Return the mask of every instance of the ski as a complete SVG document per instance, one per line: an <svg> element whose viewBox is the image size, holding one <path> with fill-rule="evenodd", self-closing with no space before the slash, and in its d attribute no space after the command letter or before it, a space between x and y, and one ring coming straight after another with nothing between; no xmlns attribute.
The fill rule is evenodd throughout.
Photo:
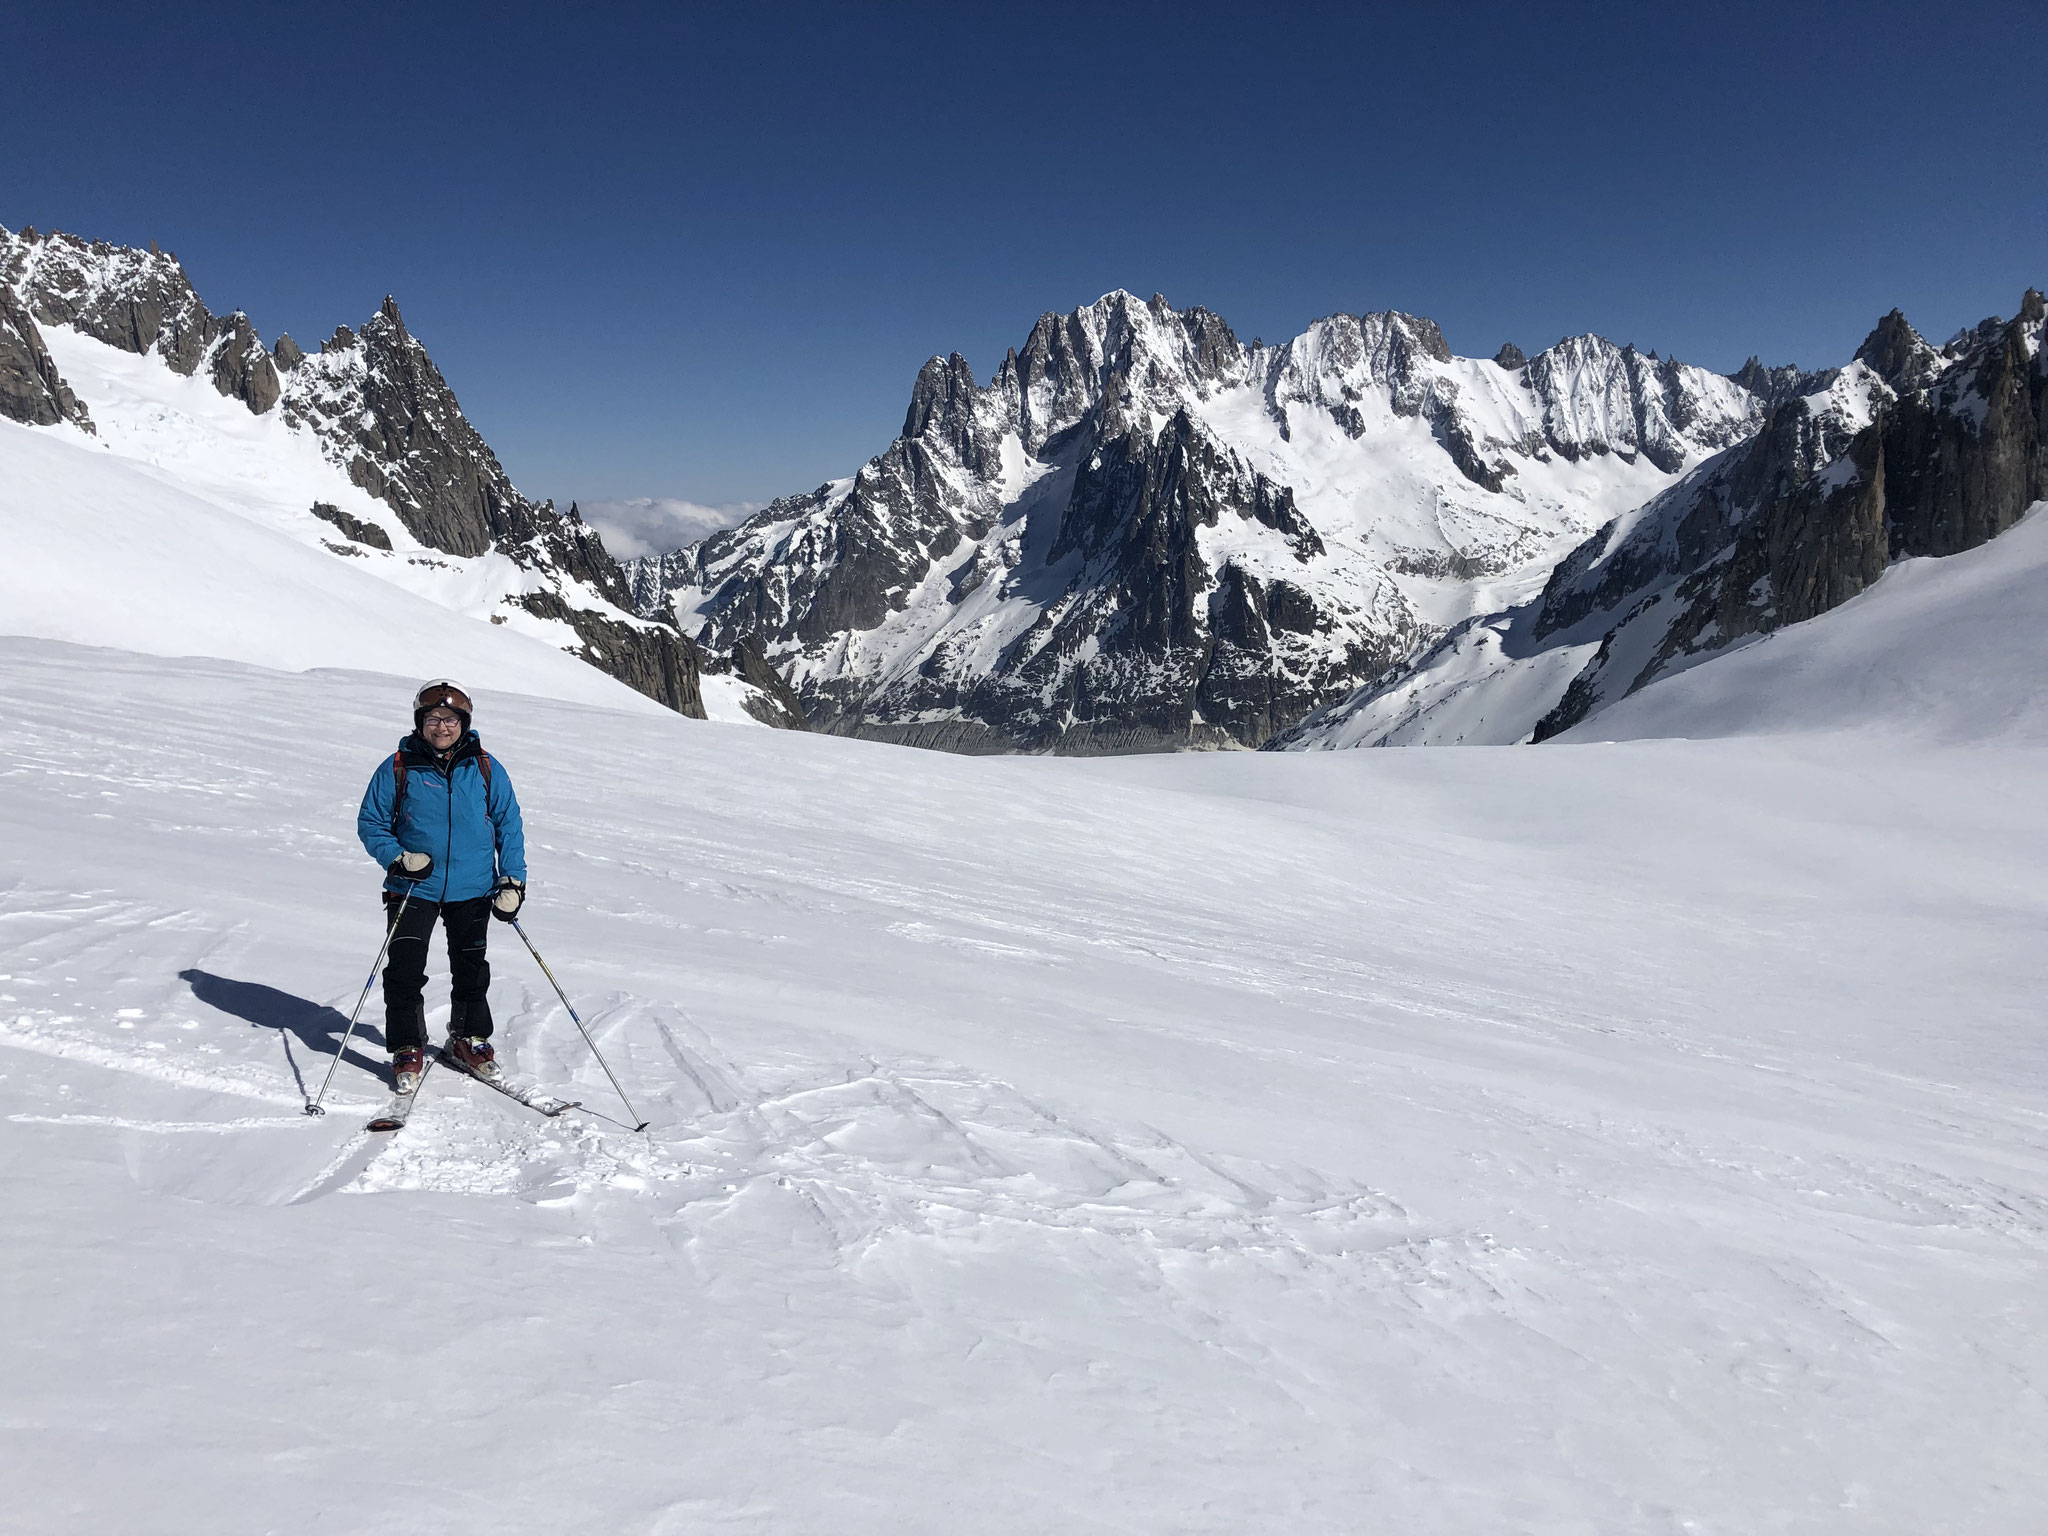
<svg viewBox="0 0 2048 1536"><path fill-rule="evenodd" d="M438 1053L430 1051L426 1056L420 1077L411 1093L394 1093L383 1112L367 1122L366 1129L372 1132L395 1132L403 1128Z"/></svg>
<svg viewBox="0 0 2048 1536"><path fill-rule="evenodd" d="M450 1068L531 1108L544 1116L552 1118L572 1109L582 1107L580 1101L569 1101L546 1091L533 1081L501 1075L493 1077L481 1076L446 1054L445 1047L438 1055Z"/></svg>

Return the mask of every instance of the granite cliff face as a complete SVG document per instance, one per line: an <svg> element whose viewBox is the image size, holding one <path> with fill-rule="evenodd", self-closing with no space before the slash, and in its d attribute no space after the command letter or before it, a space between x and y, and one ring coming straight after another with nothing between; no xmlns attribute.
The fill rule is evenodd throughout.
<svg viewBox="0 0 2048 1536"><path fill-rule="evenodd" d="M1332 316L1283 346L1244 345L1219 316L1117 293L1067 315L1046 314L983 386L957 353L920 371L898 440L853 476L777 502L738 528L631 568L637 605L721 649L749 639L790 682L812 720L833 731L958 750L1095 752L1258 745L1305 713L1383 674L1472 610L1481 588L1670 484L1673 473L1755 430L1764 404L1731 380L1586 336L1527 358L1510 346L1491 361L1456 358L1432 322L1398 313Z"/></svg>
<svg viewBox="0 0 2048 1536"><path fill-rule="evenodd" d="M1895 311L1880 322L1848 366L1815 374L1747 368L1751 384L1771 405L1756 435L1702 464L1668 490L1603 527L1559 562L1535 601L1462 626L1400 672L1307 719L1274 744L1295 747L1548 739L1677 667L1695 664L1730 646L1827 612L1869 587L1898 559L1955 554L1998 536L2048 493L2048 385L2041 358L2048 305L2030 289L2013 321L1990 319L1935 349Z"/></svg>
<svg viewBox="0 0 2048 1536"><path fill-rule="evenodd" d="M90 414L78 400L53 362L33 317L10 290L0 289L0 416L31 426L46 426L69 422L91 432Z"/></svg>
<svg viewBox="0 0 2048 1536"><path fill-rule="evenodd" d="M177 375L206 378L220 394L312 434L322 453L349 481L387 506L416 545L461 560L504 555L514 568L494 600L548 626L563 647L683 714L703 716L697 647L671 624L637 615L624 573L581 519L523 497L462 411L451 389L390 298L358 331L341 326L316 354L308 355L287 336L266 350L245 314L216 317L200 300L175 256L51 234L0 232L0 413L33 425L91 421L50 360L38 327L60 327L125 352L155 357ZM317 502L309 514L337 528L349 542L328 547L359 558L421 559L395 550L385 527Z"/></svg>

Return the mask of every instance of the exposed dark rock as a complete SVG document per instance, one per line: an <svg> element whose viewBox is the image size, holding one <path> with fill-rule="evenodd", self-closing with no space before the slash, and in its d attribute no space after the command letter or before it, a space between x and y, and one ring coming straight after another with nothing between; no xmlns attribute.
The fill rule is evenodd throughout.
<svg viewBox="0 0 2048 1536"><path fill-rule="evenodd" d="M1492 360L1504 370L1511 371L1524 367L1528 360L1522 350L1512 342L1503 344Z"/></svg>
<svg viewBox="0 0 2048 1536"><path fill-rule="evenodd" d="M1311 594L1286 580L1274 580L1267 589L1267 619L1274 631L1307 635L1327 627L1327 621L1319 612Z"/></svg>
<svg viewBox="0 0 2048 1536"><path fill-rule="evenodd" d="M747 700L743 706L758 719L780 728L809 730L809 722L797 694L767 660L760 639L755 636L743 636L733 647L734 670L760 694L759 700Z"/></svg>
<svg viewBox="0 0 2048 1536"><path fill-rule="evenodd" d="M1439 430L1439 434L1454 463L1465 477L1491 491L1498 492L1503 489L1504 478L1499 469L1489 464L1481 457L1478 445L1463 421L1448 418Z"/></svg>
<svg viewBox="0 0 2048 1536"><path fill-rule="evenodd" d="M536 592L513 600L538 617L569 623L582 643L577 653L585 661L683 715L705 719L699 682L700 660L696 646L672 629L656 625L637 626L611 619L594 610L573 607L554 592Z"/></svg>
<svg viewBox="0 0 2048 1536"><path fill-rule="evenodd" d="M254 414L263 414L277 402L280 394L280 379L272 361L243 312L238 311L216 324L218 335L211 349L213 382L222 395L242 400Z"/></svg>
<svg viewBox="0 0 2048 1536"><path fill-rule="evenodd" d="M1611 661L1614 642L1620 628L1618 624L1604 635L1596 653L1568 685L1559 702L1537 723L1530 738L1532 743L1540 743L1577 725L1589 715L1598 699L1601 680ZM1653 596L1648 602L1654 603L1658 600Z"/></svg>
<svg viewBox="0 0 2048 1536"><path fill-rule="evenodd" d="M7 288L0 286L0 416L32 426L47 426L69 421L91 432L94 428L88 412L66 384L49 353L34 319Z"/></svg>
<svg viewBox="0 0 2048 1536"><path fill-rule="evenodd" d="M944 360L934 357L925 364L917 378L901 435L905 439L917 439L929 431L955 451L961 462L979 475L1000 474L1000 463L995 457L997 446L985 433L977 431L973 404L980 391L965 359L957 352Z"/></svg>
<svg viewBox="0 0 2048 1536"><path fill-rule="evenodd" d="M1573 551L1554 571L1526 631L1535 642L1578 635L1595 616L1626 612L1536 731L1539 740L1575 725L1597 708L1649 683L1679 662L1829 611L1876 583L1892 559L1955 554L1995 538L2048 493L2048 386L2039 364L2048 303L2030 289L2015 320L1981 325L1937 353L1894 311L1882 320L1856 356L1887 386L1873 393L1869 420L1809 407L1839 375L1806 376L1808 388L1775 407L1754 440L1711 461L1635 515L1626 534L1611 524ZM1625 675L1614 675L1620 635L1639 625L1659 626L1625 649L1635 658Z"/></svg>
<svg viewBox="0 0 2048 1536"><path fill-rule="evenodd" d="M1882 425L1889 502L1887 510L1891 557L1952 554L1985 542L2011 526L2032 503L2048 495L2048 399L2036 357L2030 355L2029 338L2038 339L2042 322L2042 296L2030 288L2017 318L1980 335L1981 349L1963 359L1936 387L1901 398Z"/></svg>
<svg viewBox="0 0 2048 1536"><path fill-rule="evenodd" d="M1834 375L1835 369L1822 374L1811 374L1791 364L1765 368L1753 354L1741 368L1727 376L1760 399L1767 407L1774 407L1794 397L1809 394L1826 385Z"/></svg>
<svg viewBox="0 0 2048 1536"><path fill-rule="evenodd" d="M175 372L189 376L197 369L217 334L217 323L198 298L174 256L113 246L54 232L33 242L25 237L0 244L0 285L14 289L40 324L63 324L122 350L140 354L155 350Z"/></svg>
<svg viewBox="0 0 2048 1536"><path fill-rule="evenodd" d="M1866 364L1897 392L1903 393L1924 388L1941 366L1940 354L1920 337L1896 307L1882 318L1855 354L1855 360Z"/></svg>
<svg viewBox="0 0 2048 1536"><path fill-rule="evenodd" d="M272 349L275 366L279 369L288 371L304 360L305 355L288 333L280 333Z"/></svg>
<svg viewBox="0 0 2048 1536"><path fill-rule="evenodd" d="M329 503L317 501L310 508L312 515L335 526L348 538L363 545L389 552L393 547L388 533L381 527L354 517Z"/></svg>
<svg viewBox="0 0 2048 1536"><path fill-rule="evenodd" d="M1882 575L1886 565L1884 462L1874 432L1861 433L1847 453L1857 473L1846 480L1810 472L1796 446L1787 450L1778 417L1803 417L1803 405L1784 406L1736 478L1736 493L1758 510L1741 522L1727 558L1694 571L1679 583L1670 599L1677 612L1656 651L1626 687L1629 692L1658 676L1673 660L1817 616L1857 595Z"/></svg>

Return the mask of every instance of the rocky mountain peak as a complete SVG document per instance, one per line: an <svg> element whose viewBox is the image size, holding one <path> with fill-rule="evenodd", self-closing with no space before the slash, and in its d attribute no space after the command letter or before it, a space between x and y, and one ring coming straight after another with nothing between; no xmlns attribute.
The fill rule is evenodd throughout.
<svg viewBox="0 0 2048 1536"><path fill-rule="evenodd" d="M1065 315L1049 312L1041 316L1022 350L999 371L994 385L1013 397L1006 404L1031 452L1110 400L1119 413L1106 429L1115 432L1147 410L1168 417L1179 399L1191 392L1201 395L1242 374L1249 356L1222 318L1200 307L1176 312L1160 294L1147 303L1119 289Z"/></svg>
<svg viewBox="0 0 2048 1536"><path fill-rule="evenodd" d="M1752 355L1741 368L1726 376L1760 399L1767 409L1824 386L1839 370L1831 370L1818 374L1809 373L1795 365L1763 366L1757 356Z"/></svg>
<svg viewBox="0 0 2048 1536"><path fill-rule="evenodd" d="M939 417L950 419L972 411L981 394L966 359L957 351L944 358L932 357L921 369L913 386L912 395L900 435L906 439L922 435Z"/></svg>
<svg viewBox="0 0 2048 1536"><path fill-rule="evenodd" d="M1899 309L1894 308L1881 319L1854 355L1854 359L1867 365L1894 390L1904 391L1924 387L1941 368L1940 354L1918 334Z"/></svg>
<svg viewBox="0 0 2048 1536"><path fill-rule="evenodd" d="M1507 371L1518 370L1527 364L1527 358L1520 348L1510 341L1503 344L1493 359L1496 365Z"/></svg>

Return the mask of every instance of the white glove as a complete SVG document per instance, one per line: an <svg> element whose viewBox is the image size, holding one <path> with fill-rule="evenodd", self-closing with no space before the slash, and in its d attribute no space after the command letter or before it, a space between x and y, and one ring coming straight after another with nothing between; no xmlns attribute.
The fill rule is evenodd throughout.
<svg viewBox="0 0 2048 1536"><path fill-rule="evenodd" d="M428 853L405 851L388 867L387 873L399 879L416 883L425 879L433 872L434 860Z"/></svg>

